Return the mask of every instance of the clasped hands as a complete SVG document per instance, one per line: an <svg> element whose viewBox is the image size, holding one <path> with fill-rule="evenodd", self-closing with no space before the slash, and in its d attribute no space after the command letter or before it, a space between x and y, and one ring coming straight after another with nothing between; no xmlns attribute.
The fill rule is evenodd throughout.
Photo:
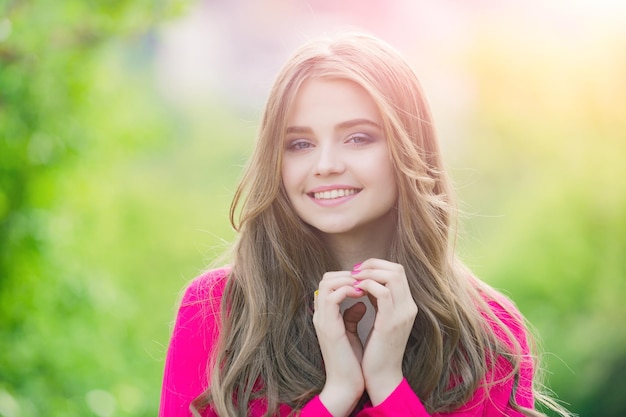
<svg viewBox="0 0 626 417"><path fill-rule="evenodd" d="M315 302L313 320L325 365L326 382L319 398L334 417L348 416L355 406L366 390L373 405L378 405L388 397L403 379L402 361L407 342L417 313L417 307L412 297L403 266L385 260L370 258L350 271L327 272L320 282ZM363 303L357 303L341 314L341 302L348 298L359 298L368 295L376 311L373 327L364 346L359 338L356 328L367 310Z"/></svg>

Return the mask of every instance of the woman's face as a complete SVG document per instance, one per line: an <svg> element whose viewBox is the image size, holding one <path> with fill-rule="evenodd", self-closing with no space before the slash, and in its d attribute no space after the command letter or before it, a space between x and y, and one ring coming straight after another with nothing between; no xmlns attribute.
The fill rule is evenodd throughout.
<svg viewBox="0 0 626 417"><path fill-rule="evenodd" d="M372 98L356 83L340 79L309 79L301 86L287 120L282 167L282 180L289 200L302 220L325 234L332 235L350 234L366 238L387 236L392 229L392 218L389 214L396 202L398 193L388 148L383 132L381 116Z"/></svg>

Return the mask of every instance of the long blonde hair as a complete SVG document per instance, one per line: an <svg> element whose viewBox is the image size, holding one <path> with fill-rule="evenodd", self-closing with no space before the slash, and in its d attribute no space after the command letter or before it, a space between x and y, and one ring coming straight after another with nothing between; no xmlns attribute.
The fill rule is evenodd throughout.
<svg viewBox="0 0 626 417"><path fill-rule="evenodd" d="M412 294L419 309L403 359L403 373L430 413L454 410L469 400L497 358L503 355L511 363L511 378L519 379L522 347L506 325L493 314L486 302L496 293L472 275L454 255L455 215L450 183L444 171L430 112L418 80L401 56L384 42L365 34L351 34L307 44L298 50L280 72L270 93L261 123L256 146L231 205L230 220L239 233L233 249L233 266L222 300L222 320L218 346L210 366L210 388L193 402L198 409L209 405L221 416L246 416L251 399L263 398L268 406L267 416L276 414L280 404L287 404L296 411L322 390L325 379L324 367L312 320L312 294L325 271L340 269L337 261L322 242L316 232L296 215L283 189L281 178L282 144L290 109L299 88L305 80L318 77L332 77L353 81L366 90L378 106L395 171L399 194L395 212L396 232L387 259L404 265ZM519 408L512 393L509 403L529 416L540 416L540 412ZM507 340L497 337L485 317L495 324Z"/></svg>

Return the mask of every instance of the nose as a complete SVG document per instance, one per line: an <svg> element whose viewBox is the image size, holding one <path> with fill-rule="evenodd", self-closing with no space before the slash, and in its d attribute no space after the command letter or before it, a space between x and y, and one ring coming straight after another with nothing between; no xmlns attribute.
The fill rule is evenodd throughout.
<svg viewBox="0 0 626 417"><path fill-rule="evenodd" d="M323 176L343 173L345 169L345 165L340 151L332 146L319 146L317 158L314 169L315 176Z"/></svg>

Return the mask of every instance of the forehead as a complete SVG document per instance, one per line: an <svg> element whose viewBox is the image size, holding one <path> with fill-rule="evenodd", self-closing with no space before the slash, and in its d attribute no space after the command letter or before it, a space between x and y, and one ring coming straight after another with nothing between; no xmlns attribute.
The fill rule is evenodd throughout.
<svg viewBox="0 0 626 417"><path fill-rule="evenodd" d="M312 78L304 81L297 92L288 115L287 126L307 126L316 122L323 121L331 123L339 123L346 120L357 119L368 119L380 125L382 121L378 107L373 99L365 89L353 81L339 78Z"/></svg>

